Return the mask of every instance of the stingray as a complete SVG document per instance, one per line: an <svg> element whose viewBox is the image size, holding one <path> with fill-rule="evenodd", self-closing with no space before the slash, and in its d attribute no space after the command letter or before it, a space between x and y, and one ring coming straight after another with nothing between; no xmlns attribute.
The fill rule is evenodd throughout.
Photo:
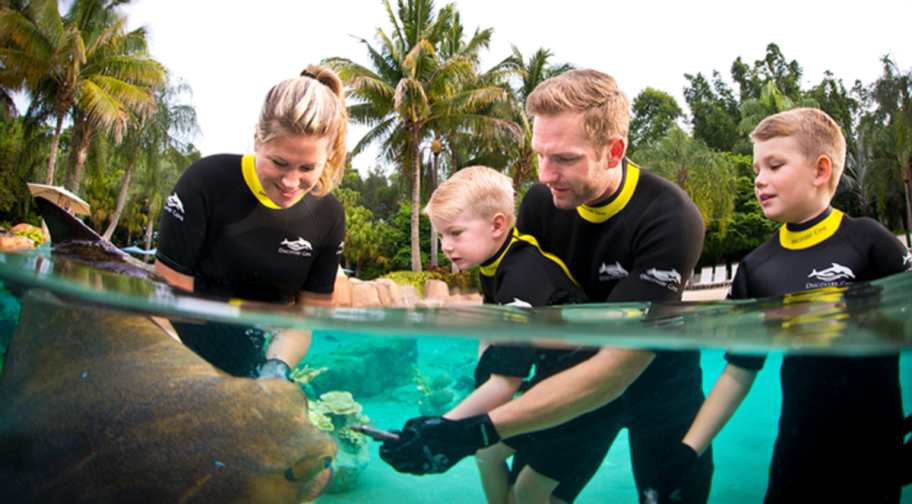
<svg viewBox="0 0 912 504"><path fill-rule="evenodd" d="M12 337L0 379L0 503L62 502L238 503L243 502L298 503L315 499L331 478L330 466L338 448L334 441L309 421L307 397L293 384L276 379L254 380L226 375L165 333L147 317L76 309L39 292L24 294L19 323ZM68 242L60 239L50 218L45 214L56 248ZM105 254L100 262L105 265L112 254ZM65 229L79 229L63 221ZM103 251L104 245L89 245Z"/></svg>

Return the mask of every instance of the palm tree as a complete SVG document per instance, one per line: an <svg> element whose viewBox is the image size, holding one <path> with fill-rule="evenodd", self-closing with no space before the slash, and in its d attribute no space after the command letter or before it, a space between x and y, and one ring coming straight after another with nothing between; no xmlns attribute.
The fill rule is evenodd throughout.
<svg viewBox="0 0 912 504"><path fill-rule="evenodd" d="M67 185L76 193L91 135L96 128L112 131L119 137L129 118L128 109L148 111L153 105L151 90L164 82L165 69L148 56L143 28L126 33L126 16L117 10L124 0L74 0L65 16L60 15L57 0L33 0L20 9L0 8L0 62L9 73L7 84L27 91L32 99L27 116L37 122L51 117L55 122L55 131L48 162L47 183L52 185L60 135L65 118L69 115L73 118L75 138L78 143L71 152L71 171Z"/></svg>
<svg viewBox="0 0 912 504"><path fill-rule="evenodd" d="M714 152L703 141L691 137L677 126L673 126L666 137L659 142L651 143L636 152L635 161L657 174L681 187L694 202L701 213L707 228L713 220L719 223L721 234L725 232L734 212L735 186L735 165L726 154Z"/></svg>
<svg viewBox="0 0 912 504"><path fill-rule="evenodd" d="M549 59L554 56L550 49L539 48L526 60L516 46L511 45L513 54L502 62L500 68L517 73L520 79L516 87L508 86L513 104L510 119L520 128L521 136L518 140L505 143L505 152L510 164L509 171L512 175L514 193L519 194L523 183L537 178L537 156L531 146L533 122L533 118L529 117L525 108L527 98L541 82L575 68L572 64L549 65Z"/></svg>
<svg viewBox="0 0 912 504"><path fill-rule="evenodd" d="M750 133L764 118L777 113L802 107L813 108L819 108L818 102L812 98L806 98L796 102L781 92L773 80L769 80L762 86L760 99L747 99L741 105L741 121L738 128L742 134Z"/></svg>
<svg viewBox="0 0 912 504"><path fill-rule="evenodd" d="M428 124L447 116L454 116L461 111L469 111L464 118L488 103L502 98L503 90L492 87L476 88L466 84L477 82L475 65L471 58L461 54L443 60L437 52L445 31L451 27L455 9L450 3L433 15L434 3L430 0L398 0L398 12L385 0L384 5L393 28L390 36L378 28L378 49L361 39L367 47L373 70L344 58L329 58L325 62L336 70L348 89L348 96L361 101L349 106L351 120L373 127L352 150L357 155L368 145L378 141L382 142L382 151L387 160L397 162L411 179L411 269L420 272L419 230L421 143L428 130Z"/></svg>
<svg viewBox="0 0 912 504"><path fill-rule="evenodd" d="M191 92L187 82L179 81L176 85L164 87L156 91L155 96L156 105L153 113L147 117L136 118L128 128L122 142L116 152L126 165L117 205L103 237L108 240L112 237L126 203L132 170L139 159L153 170L162 163L164 157L170 153L183 151L186 147L186 138L198 131L195 109L190 105L179 103L180 95Z"/></svg>

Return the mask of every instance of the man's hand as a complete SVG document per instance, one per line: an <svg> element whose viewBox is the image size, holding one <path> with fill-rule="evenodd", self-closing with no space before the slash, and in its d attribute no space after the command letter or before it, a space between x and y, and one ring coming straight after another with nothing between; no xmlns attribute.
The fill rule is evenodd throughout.
<svg viewBox="0 0 912 504"><path fill-rule="evenodd" d="M650 489L644 492L645 502L650 503L665 504L682 501L680 494L680 484L683 477L694 464L698 457L693 448L683 442L676 445L665 454L660 468Z"/></svg>
<svg viewBox="0 0 912 504"><path fill-rule="evenodd" d="M487 414L457 420L450 420L440 417L420 417L409 420L404 426L399 439L384 442L380 449L381 458L399 472L408 473L417 475L443 473L465 457L474 454L478 449L490 446L500 441L500 437Z"/></svg>

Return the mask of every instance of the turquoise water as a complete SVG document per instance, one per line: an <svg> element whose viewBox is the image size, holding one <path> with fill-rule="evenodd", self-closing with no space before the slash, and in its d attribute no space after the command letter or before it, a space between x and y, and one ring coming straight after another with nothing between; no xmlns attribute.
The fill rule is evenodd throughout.
<svg viewBox="0 0 912 504"><path fill-rule="evenodd" d="M701 345L705 391L709 391L725 365L722 347L735 346L745 349L774 350L745 402L714 444L715 473L710 503L760 502L765 491L768 467L776 435L781 397L779 382L782 349L820 353L857 354L901 349L901 374L905 413L912 413L912 361L909 287L912 275L884 282L874 309L888 320L905 325L901 331L862 330L842 325L834 336L832 321L787 334L769 335L769 314L775 308L788 308L780 300L735 306L723 303L677 304L643 313L643 304L585 308L573 311L506 312L483 307L436 310L364 310L308 311L305 317L278 312L243 311L227 305L199 300L175 300L171 294L154 284L33 256L0 255L0 279L30 287L35 292L56 292L55 302L99 310L116 308L138 314L152 312L219 320L231 319L317 329L305 363L318 367L336 359L341 350L414 341L418 351L413 355L420 379L404 364L394 388L362 394L356 385L349 389L373 424L382 429L398 429L407 419L426 413L429 389L419 389L421 383L434 383L452 392L454 402L466 391L465 384L477 352L477 337L531 334L553 336L556 331L572 341L605 342L678 348ZM397 473L379 459L377 442L370 445L370 461L354 488L343 493L323 495L318 503L385 503L484 502L474 462L468 458L443 475L417 477ZM621 433L599 471L576 501L580 503L637 502L625 432ZM0 290L0 353L5 351L4 335L12 328L1 321L15 319L19 301L8 291ZM834 303L818 299L803 307L804 312L832 309ZM306 389L315 400L323 386L319 375ZM906 487L902 502L912 504L912 487ZM620 337L605 341L601 333L615 331ZM391 339L395 334L422 335L412 339ZM447 337L425 336L433 332ZM568 330L567 319L576 323Z"/></svg>

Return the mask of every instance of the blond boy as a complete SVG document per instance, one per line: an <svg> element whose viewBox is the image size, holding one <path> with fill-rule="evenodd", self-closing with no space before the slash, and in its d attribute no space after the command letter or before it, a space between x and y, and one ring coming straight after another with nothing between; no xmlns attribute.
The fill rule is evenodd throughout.
<svg viewBox="0 0 912 504"><path fill-rule="evenodd" d="M779 231L742 261L729 293L729 299L762 298L821 288L839 292L853 282L874 280L910 269L912 256L896 237L872 219L854 219L829 206L843 170L846 144L839 127L828 115L816 109L803 108L775 114L763 120L750 135L754 143L755 195L768 218L785 224ZM899 502L900 482L895 469L902 443L902 408L899 383L899 356L895 355L859 358L785 355L781 372L783 396L782 414L770 472L766 503L801 502ZM660 502L668 502L678 479L696 455L704 451L744 399L766 358L731 354L725 356L729 362L680 446L674 447L666 457L665 465L656 482Z"/></svg>
<svg viewBox="0 0 912 504"><path fill-rule="evenodd" d="M563 264L555 258L546 256L528 236L518 234L514 229L514 200L511 179L487 167L475 166L458 171L435 191L425 210L430 217L441 240L442 250L458 269L465 270L480 265L480 281L485 303L526 307L584 302L588 298L568 274ZM581 362L595 353L593 349L576 348L563 350L538 348L528 345L523 346L481 343L479 351L479 364L476 370L476 391L442 418L456 421L472 417L487 418L487 412L511 400L536 363L536 371L532 384ZM489 503L525 502L546 503L558 482L540 475L527 466L513 478L505 462L509 457L528 448L531 442L529 436L516 436L477 451L476 457L486 497ZM554 453L567 464L581 466L589 457L590 446L559 446Z"/></svg>

